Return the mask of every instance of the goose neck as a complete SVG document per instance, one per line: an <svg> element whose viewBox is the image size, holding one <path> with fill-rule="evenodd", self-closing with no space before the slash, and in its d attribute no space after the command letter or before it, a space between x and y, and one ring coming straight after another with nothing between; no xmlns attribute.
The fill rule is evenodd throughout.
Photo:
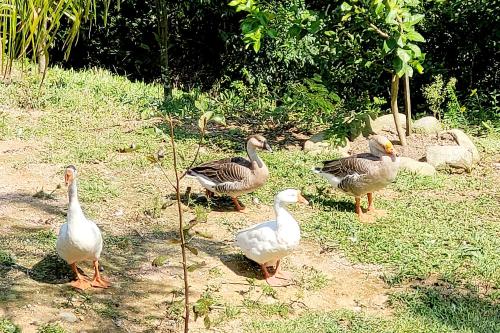
<svg viewBox="0 0 500 333"><path fill-rule="evenodd" d="M78 199L77 186L76 180L73 180L68 189L69 204L68 215L70 216L82 212L80 204Z"/></svg>
<svg viewBox="0 0 500 333"><path fill-rule="evenodd" d="M256 162L259 168L263 168L264 166L264 164L262 160L258 155L255 146L249 142L248 141L246 149L247 153L247 154L250 160Z"/></svg>
<svg viewBox="0 0 500 333"><path fill-rule="evenodd" d="M276 214L276 220L278 224L278 228L279 227L285 224L289 221L293 220L292 216L286 207L286 204L281 202L282 201L277 200L274 205L274 209Z"/></svg>

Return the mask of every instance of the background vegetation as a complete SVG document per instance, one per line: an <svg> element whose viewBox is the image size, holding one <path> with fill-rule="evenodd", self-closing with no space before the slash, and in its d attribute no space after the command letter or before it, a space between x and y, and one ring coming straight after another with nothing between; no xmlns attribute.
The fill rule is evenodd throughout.
<svg viewBox="0 0 500 333"><path fill-rule="evenodd" d="M174 85L184 90L195 89L204 92L217 103L212 104L227 116L243 119L250 117L282 124L291 121L306 131L327 124L341 136L357 129L367 113L373 115L388 108L390 74L385 70L379 36L372 30L361 27L354 17L346 18L346 11L342 1L305 1L301 0L261 1L258 6L273 16L272 32L262 40L262 46L259 54L247 47L241 37L240 23L246 13L236 11L224 2L205 0L181 1L169 4L169 68ZM400 5L422 16L416 27L426 41L419 44L423 57L423 75L415 75L411 82L414 107L418 113L432 113L430 108L437 103L424 92L430 89L445 97L437 106L439 114L459 112L461 125L478 125L484 130L483 122L492 127L498 125L499 117L498 95L500 50L498 43L500 32L499 11L496 2L481 0L458 1L422 0L399 1ZM132 0L123 0L119 8L110 8L107 28L84 30L69 62L62 65L77 68L100 66L137 80L156 81L160 78L160 61L154 0L139 4ZM438 74L447 88L447 93L435 84ZM351 1L352 5L362 6L369 1ZM57 53L55 48L54 59L62 59L63 52ZM457 103L450 105L449 101L455 99ZM381 29L389 26L382 22ZM345 122L351 128L346 130Z"/></svg>

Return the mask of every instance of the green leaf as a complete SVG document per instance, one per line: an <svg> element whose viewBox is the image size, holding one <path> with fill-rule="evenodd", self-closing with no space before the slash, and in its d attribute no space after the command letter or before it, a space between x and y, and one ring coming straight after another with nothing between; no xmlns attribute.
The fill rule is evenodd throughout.
<svg viewBox="0 0 500 333"><path fill-rule="evenodd" d="M267 35L272 38L275 38L277 35L277 31L274 29L270 29L266 31Z"/></svg>
<svg viewBox="0 0 500 333"><path fill-rule="evenodd" d="M233 7L239 5L241 1L239 0L234 0L230 2L229 1L228 5Z"/></svg>
<svg viewBox="0 0 500 333"><path fill-rule="evenodd" d="M423 67L420 63L421 62L415 62L414 66L418 73L421 74L424 72L424 68Z"/></svg>
<svg viewBox="0 0 500 333"><path fill-rule="evenodd" d="M211 321L208 314L206 316L205 314L204 321L204 325L206 329L210 329L211 325Z"/></svg>
<svg viewBox="0 0 500 333"><path fill-rule="evenodd" d="M421 54L421 50L418 45L411 43L409 43L405 46L413 52L414 56L414 58L420 58L422 53Z"/></svg>
<svg viewBox="0 0 500 333"><path fill-rule="evenodd" d="M198 253L198 249L189 245L185 244L185 246L189 251L195 255L198 255L199 251Z"/></svg>
<svg viewBox="0 0 500 333"><path fill-rule="evenodd" d="M405 68L405 73L408 77L412 77L413 75L413 69L412 67L407 65Z"/></svg>
<svg viewBox="0 0 500 333"><path fill-rule="evenodd" d="M381 14L384 8L384 4L381 2L379 2L376 7L375 9L375 13L377 16Z"/></svg>
<svg viewBox="0 0 500 333"><path fill-rule="evenodd" d="M288 33L291 37L295 37L299 35L301 31L302 30L300 26L296 24L293 24L289 29Z"/></svg>
<svg viewBox="0 0 500 333"><path fill-rule="evenodd" d="M409 63L407 62L411 60L411 57L407 50L406 50L399 48L398 48L396 52L397 56L398 57L399 57L404 64Z"/></svg>
<svg viewBox="0 0 500 333"><path fill-rule="evenodd" d="M342 11L348 11L352 9L352 7L349 3L345 2L343 2L340 7Z"/></svg>
<svg viewBox="0 0 500 333"><path fill-rule="evenodd" d="M160 267L164 265L168 259L167 256L161 255L157 257L152 261L152 266L156 267Z"/></svg>
<svg viewBox="0 0 500 333"><path fill-rule="evenodd" d="M203 130L212 117L214 113L213 111L207 111L199 118L198 123L200 130Z"/></svg>
<svg viewBox="0 0 500 333"><path fill-rule="evenodd" d="M261 43L260 37L259 39L255 40L255 42L253 44L253 48L256 54L260 49Z"/></svg>
<svg viewBox="0 0 500 333"><path fill-rule="evenodd" d="M211 120L214 122L225 126L226 124L225 117L222 115L216 115L212 116Z"/></svg>
<svg viewBox="0 0 500 333"><path fill-rule="evenodd" d="M420 14L414 14L416 15L412 15L406 22L407 23L410 25L414 25L419 23L425 16L426 15Z"/></svg>
<svg viewBox="0 0 500 333"><path fill-rule="evenodd" d="M387 40L384 40L383 47L384 52L386 53L390 53L397 45L397 43L395 39L393 38L391 38Z"/></svg>
<svg viewBox="0 0 500 333"><path fill-rule="evenodd" d="M348 13L346 14L341 17L341 21L344 22L348 20L349 20L350 16L351 18L351 13Z"/></svg>
<svg viewBox="0 0 500 333"><path fill-rule="evenodd" d="M407 65L403 63L401 59L399 57L395 57L393 60L393 68L396 73L398 77L402 77L405 73L405 66L407 66Z"/></svg>
<svg viewBox="0 0 500 333"><path fill-rule="evenodd" d="M334 31L329 30L324 32L325 35L330 37L334 35Z"/></svg>
<svg viewBox="0 0 500 333"><path fill-rule="evenodd" d="M206 262L205 261L201 261L203 262L193 264L187 267L187 270L190 272L192 272L196 270L205 266L206 266Z"/></svg>
<svg viewBox="0 0 500 333"><path fill-rule="evenodd" d="M393 24L393 25L397 24L396 18L397 14L397 10L392 8L386 17L385 22L388 24Z"/></svg>
<svg viewBox="0 0 500 333"><path fill-rule="evenodd" d="M416 31L411 31L407 33L407 38L412 41L421 42L425 42L425 40L423 36L419 33Z"/></svg>

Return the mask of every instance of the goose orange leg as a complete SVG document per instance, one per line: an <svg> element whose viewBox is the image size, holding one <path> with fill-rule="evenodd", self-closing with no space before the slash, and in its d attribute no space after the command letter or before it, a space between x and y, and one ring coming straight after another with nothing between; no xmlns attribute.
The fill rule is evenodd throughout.
<svg viewBox="0 0 500 333"><path fill-rule="evenodd" d="M76 265L76 263L73 263L70 265L72 269L76 276L76 280L71 282L70 284L75 288L83 290L87 289L91 287L91 283L82 275L80 274Z"/></svg>
<svg viewBox="0 0 500 333"><path fill-rule="evenodd" d="M99 265L97 260L95 260L94 262L93 260L94 268L95 272L93 280L92 279L91 284L93 287L100 288L108 288L110 285L110 283L106 280L101 277L99 270Z"/></svg>
<svg viewBox="0 0 500 333"><path fill-rule="evenodd" d="M274 287L283 285L282 284L282 280L281 280L275 276L271 276L267 269L266 265L262 263L261 268L263 272L266 282L271 286L275 286Z"/></svg>
<svg viewBox="0 0 500 333"><path fill-rule="evenodd" d="M291 279L291 275L289 272L283 271L281 269L280 260L278 260L276 264L276 268L275 273L274 275L278 278L286 280L290 280Z"/></svg>
<svg viewBox="0 0 500 333"><path fill-rule="evenodd" d="M205 194L207 198L208 199L212 198L214 193L207 189L205 190Z"/></svg>
<svg viewBox="0 0 500 333"><path fill-rule="evenodd" d="M383 210L379 210L375 209L373 202L373 193L367 193L368 203L368 207L367 211L369 214L373 214L377 216L383 216L387 215L387 211Z"/></svg>
<svg viewBox="0 0 500 333"><path fill-rule="evenodd" d="M355 211L358 216L359 220L362 222L366 222L368 223L373 221L373 218L370 216L364 213L363 212L361 206L361 198L359 197L355 197Z"/></svg>
<svg viewBox="0 0 500 333"><path fill-rule="evenodd" d="M237 197L232 197L232 200L234 204L237 211L240 212L244 212L244 208L242 208L238 201Z"/></svg>

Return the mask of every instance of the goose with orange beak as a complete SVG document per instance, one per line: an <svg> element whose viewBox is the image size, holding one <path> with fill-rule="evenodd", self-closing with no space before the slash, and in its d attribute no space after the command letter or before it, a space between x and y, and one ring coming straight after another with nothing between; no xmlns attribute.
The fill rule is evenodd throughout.
<svg viewBox="0 0 500 333"><path fill-rule="evenodd" d="M280 263L282 258L290 254L298 247L300 240L300 229L298 223L286 208L287 204L300 203L308 204L307 200L301 195L301 192L295 189L287 189L280 192L275 196L274 207L276 216L276 220L260 223L236 233L236 245L240 247L246 257L256 262L260 265L267 283L272 286L281 286L287 284L290 278L290 274L282 270ZM271 266L275 267L272 275L267 268Z"/></svg>
<svg viewBox="0 0 500 333"><path fill-rule="evenodd" d="M394 181L397 175L400 161L396 151L393 145L385 136L379 135L375 135L370 138L369 143L370 153L357 154L352 156L323 162L324 166L320 168L315 168L312 170L328 180L331 185L355 197L355 211L361 221L366 222L372 221L371 215L384 215L385 211L375 209L373 202L373 192L383 189L390 183ZM363 195L367 195L368 203L367 214L363 213L360 202Z"/></svg>
<svg viewBox="0 0 500 333"><path fill-rule="evenodd" d="M67 222L61 226L57 241L57 251L60 257L66 261L71 267L77 279L71 283L73 287L84 290L91 287L103 288L107 288L111 285L100 275L99 266L99 260L103 245L103 240L100 230L94 222L86 218L79 203L77 192L77 172L75 167L71 165L66 168L65 175L65 183L68 187L69 204L67 218ZM94 278L90 281L78 271L77 263L88 260L93 261L94 271Z"/></svg>

